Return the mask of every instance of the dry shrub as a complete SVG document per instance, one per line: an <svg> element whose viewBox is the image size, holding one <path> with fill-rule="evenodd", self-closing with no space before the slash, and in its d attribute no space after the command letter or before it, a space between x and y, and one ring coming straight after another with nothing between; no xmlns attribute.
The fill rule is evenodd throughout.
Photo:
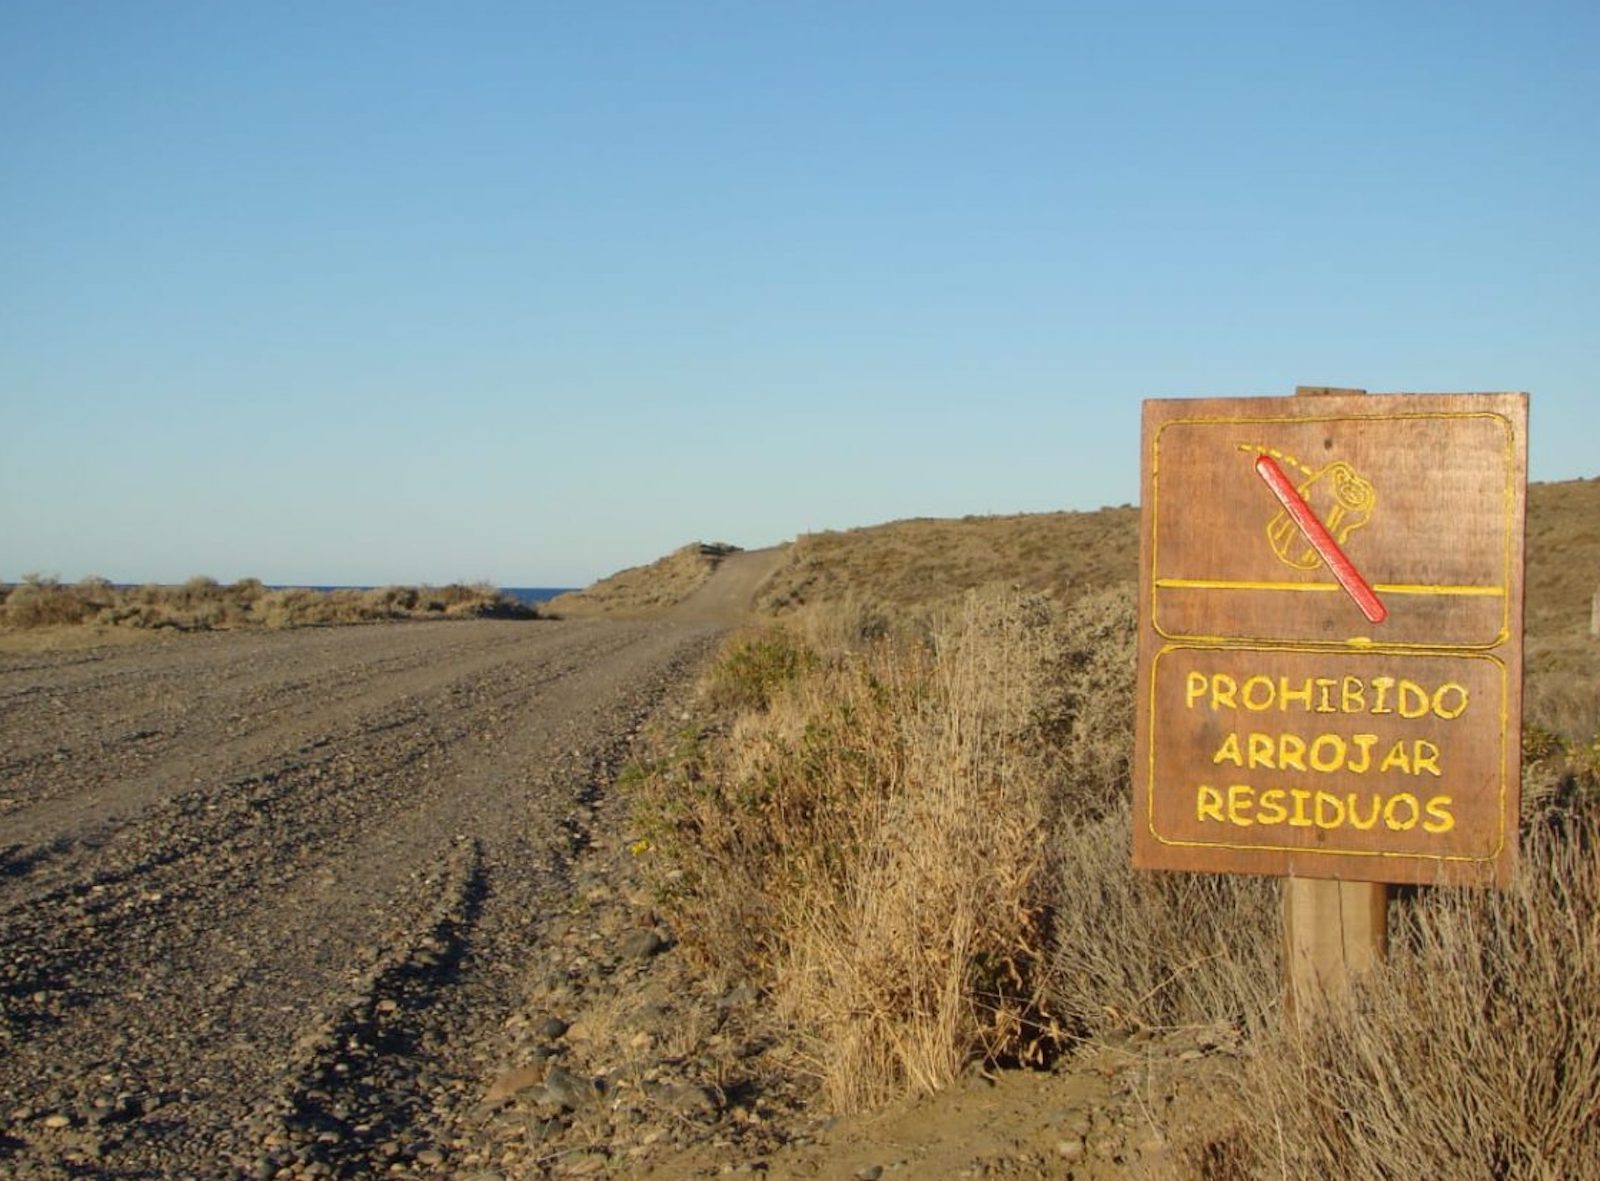
<svg viewBox="0 0 1600 1181"><path fill-rule="evenodd" d="M781 1010L807 1033L807 1048L831 1106L844 1111L947 1084L969 1060L1025 1058L1040 1034L1048 796L1034 744L1041 733L1033 706L1054 648L1048 604L1014 595L974 596L929 646L880 644L824 664L789 633L768 633L767 645L792 644L801 674L778 683L766 708L746 711L717 750L691 739L641 783L641 812L670 857L663 881L685 940L726 971L756 971L771 985Z"/></svg>
<svg viewBox="0 0 1600 1181"><path fill-rule="evenodd" d="M1600 736L1587 744L1570 741L1541 727L1524 727L1522 747L1521 827L1526 832L1536 828L1565 823L1571 818L1592 813L1600 814Z"/></svg>
<svg viewBox="0 0 1600 1181"><path fill-rule="evenodd" d="M5 600L2 622L9 627L28 628L76 624L82 622L89 614L88 604L70 587L62 585L56 578L37 574L25 575L21 584L15 586Z"/></svg>
<svg viewBox="0 0 1600 1181"><path fill-rule="evenodd" d="M662 758L636 772L637 808L646 832L667 856L660 883L687 946L730 975L750 971L769 977L791 934L776 911L801 879L837 870L851 851L839 848L835 836L850 823L847 815L899 779L900 720L894 711L928 675L914 654L883 650L843 663L823 664L791 631L778 629L731 638L703 684L707 701L726 700L739 710L723 735L688 729ZM795 677L777 678L779 669L806 669L804 680Z"/></svg>
<svg viewBox="0 0 1600 1181"><path fill-rule="evenodd" d="M1047 748L1059 752L1058 780L1063 783L1052 843L1054 903L1050 997L1055 1012L1072 1030L1097 1036L1119 1029L1222 1023L1255 1028L1279 992L1278 890L1276 881L1247 877L1135 871L1131 867L1131 781L1136 644L1136 607L1132 587L1124 586L1080 598L1061 625L1061 654L1046 710L1060 732Z"/></svg>
<svg viewBox="0 0 1600 1181"><path fill-rule="evenodd" d="M226 585L202 575L175 586L152 584L121 588L100 577L88 578L70 587L43 576L31 575L0 598L0 626L23 628L89 623L138 629L213 630L259 625L282 627L398 619L451 617L538 618L535 608L507 597L488 583L453 584L443 587L390 587L380 591L283 589L269 591L260 580L251 578Z"/></svg>
<svg viewBox="0 0 1600 1181"><path fill-rule="evenodd" d="M1276 1006L1281 992L1281 933L1278 881L1245 876L1135 871L1130 864L1131 803L1124 798L1102 817L1065 827L1055 841L1057 898L1054 922L1050 999L1061 1020L1075 1031L1094 1037L1125 1029L1227 1024L1243 1031L1258 1030Z"/></svg>
<svg viewBox="0 0 1600 1181"><path fill-rule="evenodd" d="M844 1111L872 1105L904 1091L934 1091L949 1083L975 1054L993 1060L1027 1056L1038 1037L1044 948L1047 789L1032 764L1030 704L1049 649L1048 612L1034 600L975 596L951 626L938 634L933 659L903 655L858 664L849 683L851 712L892 711L874 725L878 790L865 792L855 807L831 811L823 846L845 854L838 864L803 876L787 900L793 936L776 978L779 1006L815 1030L814 1052L831 1105ZM846 765L837 778L854 779L857 767Z"/></svg>
<svg viewBox="0 0 1600 1181"><path fill-rule="evenodd" d="M1299 1025L1290 1024L1261 1046L1245 1074L1233 1132L1208 1153L1229 1166L1211 1171L1217 1177L1340 1179L1560 1179L1600 1177L1600 872L1600 826L1594 812L1535 827L1524 839L1523 863L1509 892L1431 889L1392 909L1391 959L1348 1002Z"/></svg>
<svg viewBox="0 0 1600 1181"><path fill-rule="evenodd" d="M317 624L348 623L395 617L392 613L379 606L364 604L364 592L352 591L319 592L300 588L286 588L268 591L255 603L252 613L255 621L271 628L287 628Z"/></svg>
<svg viewBox="0 0 1600 1181"><path fill-rule="evenodd" d="M363 609L379 617L402 617L417 609L421 600L422 588L411 586L390 586L370 589L362 594Z"/></svg>
<svg viewBox="0 0 1600 1181"><path fill-rule="evenodd" d="M1059 793L1062 814L1071 825L1099 816L1130 795L1129 772L1132 757L1136 639L1136 594L1133 584L1120 584L1079 597L1061 619L1049 674L1037 687L1035 710L1048 733L1039 745L1055 755L1057 762L1049 771L1064 789Z"/></svg>
<svg viewBox="0 0 1600 1181"><path fill-rule="evenodd" d="M74 592L85 605L88 610L96 613L116 604L118 596L117 588L106 578L96 575L91 575L79 580L74 587Z"/></svg>
<svg viewBox="0 0 1600 1181"><path fill-rule="evenodd" d="M834 1108L859 1109L907 1091L937 1090L971 1060L1025 1061L1047 1053L1064 1032L1095 1033L1132 1024L1255 1023L1278 992L1275 885L1252 879L1136 874L1129 868L1129 781L1134 670L1134 595L1128 586L1084 596L1064 613L1047 597L990 589L935 614L926 643L906 636L823 658L791 630L775 629L731 643L707 682L712 700L741 709L721 742L691 736L641 780L639 798L648 829L667 854L661 883L687 943L727 973L756 972L771 987L783 1013L809 1034L808 1049Z"/></svg>
<svg viewBox="0 0 1600 1181"><path fill-rule="evenodd" d="M496 588L483 584L452 584L442 587L389 587L371 590L339 589L322 591L296 588L268 591L254 605L254 619L270 627L288 627L366 623L388 620L443 618L536 618L536 610L502 595Z"/></svg>
<svg viewBox="0 0 1600 1181"><path fill-rule="evenodd" d="M793 612L784 622L796 631L811 649L825 656L834 657L889 639L906 640L919 633L916 621L887 604L863 594L848 591L832 602L806 605Z"/></svg>
<svg viewBox="0 0 1600 1181"><path fill-rule="evenodd" d="M1565 632L1528 637L1525 652L1526 666L1524 716L1529 723L1570 739L1578 739L1600 732L1600 640L1589 637L1586 628L1568 627Z"/></svg>

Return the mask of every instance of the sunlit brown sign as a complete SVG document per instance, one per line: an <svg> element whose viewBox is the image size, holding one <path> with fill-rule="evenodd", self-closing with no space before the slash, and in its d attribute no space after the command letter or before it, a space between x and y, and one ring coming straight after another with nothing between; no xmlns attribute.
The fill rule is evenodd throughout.
<svg viewBox="0 0 1600 1181"><path fill-rule="evenodd" d="M1416 883L1506 880L1514 863L1520 772L1521 648L1527 401L1523 394L1417 394L1145 402L1142 440L1143 513L1133 862L1143 867Z"/></svg>

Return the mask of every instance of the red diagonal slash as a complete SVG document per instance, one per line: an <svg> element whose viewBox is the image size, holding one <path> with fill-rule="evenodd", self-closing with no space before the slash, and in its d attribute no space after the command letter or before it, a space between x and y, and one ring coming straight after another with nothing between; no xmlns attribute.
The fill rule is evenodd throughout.
<svg viewBox="0 0 1600 1181"><path fill-rule="evenodd" d="M1261 453L1255 461L1255 470L1280 502L1307 541L1370 622L1374 624L1382 623L1387 618L1387 609L1295 487L1280 465L1270 456Z"/></svg>

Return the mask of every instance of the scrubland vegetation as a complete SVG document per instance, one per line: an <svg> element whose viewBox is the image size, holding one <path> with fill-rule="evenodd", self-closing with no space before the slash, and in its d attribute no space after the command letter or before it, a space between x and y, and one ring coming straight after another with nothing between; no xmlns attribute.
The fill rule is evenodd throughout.
<svg viewBox="0 0 1600 1181"><path fill-rule="evenodd" d="M1007 585L1027 590L1067 591L1098 588L1136 579L1138 556L1138 508L1124 506L1087 513L1069 512L948 519L914 519L856 529L802 535L791 546L788 563L764 587L759 600L765 609L780 616L820 603L835 605L845 599L888 605L899 614L948 602L952 593L989 585Z"/></svg>
<svg viewBox="0 0 1600 1181"><path fill-rule="evenodd" d="M703 584L727 555L738 551L738 547L726 544L696 542L682 547L651 563L626 569L599 581L587 588L558 596L550 602L551 610L561 615L627 614L647 612L680 602Z"/></svg>
<svg viewBox="0 0 1600 1181"><path fill-rule="evenodd" d="M489 584L453 584L442 587L397 586L362 590L270 589L254 578L223 585L207 577L196 577L181 585L116 586L104 578L88 578L69 585L41 575L30 575L17 585L0 585L0 628L15 630L80 625L116 628L197 631L261 626L275 628L404 619L465 618L536 618L534 608L510 598Z"/></svg>
<svg viewBox="0 0 1600 1181"><path fill-rule="evenodd" d="M872 571L870 558L836 553L805 582L803 550L781 581L782 622L734 637L704 681L704 714L636 772L633 788L662 900L686 943L711 970L763 983L788 1021L833 1108L850 1111L946 1085L969 1063L1047 1064L1086 1041L1178 1027L1226 1026L1249 1047L1205 1132L1173 1130L1190 1175L1212 1178L1568 1178L1600 1174L1600 643L1587 638L1588 598L1600 580L1600 481L1534 489L1530 516L1528 676L1521 865L1509 891L1431 888L1394 892L1390 959L1349 999L1310 1019L1282 1006L1280 883L1273 878L1134 872L1129 865L1135 606L1129 582L1091 589L1075 577L1007 570L1003 585L946 598L898 589L904 570L848 579L839 570ZM1123 560L1078 558L1073 569L1121 569ZM915 585L936 581L937 551L928 551Z"/></svg>

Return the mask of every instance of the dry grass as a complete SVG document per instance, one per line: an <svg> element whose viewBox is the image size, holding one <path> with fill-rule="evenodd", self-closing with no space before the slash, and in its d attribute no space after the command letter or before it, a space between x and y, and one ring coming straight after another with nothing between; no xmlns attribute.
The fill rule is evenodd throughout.
<svg viewBox="0 0 1600 1181"><path fill-rule="evenodd" d="M225 585L201 576L178 586L153 585L119 587L100 577L68 585L34 574L15 586L0 587L0 631L91 626L97 629L123 629L197 631L266 626L275 628L390 620L476 617L537 618L537 612L487 584L453 584L442 587L391 587L368 590L267 589L258 579L247 579Z"/></svg>
<svg viewBox="0 0 1600 1181"><path fill-rule="evenodd" d="M859 756L836 766L827 781L855 783L853 806L828 809L822 847L837 852L838 861L802 876L788 900L791 938L776 975L781 1008L814 1031L813 1053L833 1107L844 1111L872 1105L905 1091L928 1092L947 1086L970 1059L1024 1059L1043 1050L1042 960L1045 950L1048 791L1036 768L1034 690L1049 654L1048 614L1038 603L1010 596L975 598L938 635L933 655L921 658L884 648L863 668L846 666L844 684L819 684L822 696L798 700L787 730L831 712L844 726L863 713L877 712L877 741L858 753L884 760L880 773L863 780ZM749 769L759 774L772 766L763 759Z"/></svg>
<svg viewBox="0 0 1600 1181"><path fill-rule="evenodd" d="M1528 570L1528 678L1523 865L1511 892L1409 891L1394 905L1395 955L1350 1008L1306 1028L1288 1023L1281 1004L1279 883L1258 877L1134 873L1128 864L1135 608L1127 586L1042 596L996 589L951 600L979 552L1022 554L1017 538L1034 533L1015 517L986 523L1016 538L969 545L977 522L920 522L807 540L775 598L786 626L736 641L710 676L706 694L721 712L640 776L639 800L661 857L658 880L687 943L728 974L759 977L792 1020L833 1105L843 1110L942 1085L970 1060L1022 1061L1072 1037L1102 1037L1138 1028L1230 1024L1249 1039L1232 1122L1194 1148L1194 1173L1215 1178L1600 1177L1600 832L1600 667L1587 628L1590 595L1600 578L1600 480L1533 489ZM1035 586L1119 563L1080 556L1032 573L1007 566L1008 581ZM1114 513L1087 529L1123 553L1134 530ZM864 552L881 539L892 543L888 559ZM913 560L892 547L927 545Z"/></svg>
<svg viewBox="0 0 1600 1181"><path fill-rule="evenodd" d="M635 781L642 821L660 855L663 897L687 943L727 975L757 974L795 1025L832 1106L848 1111L947 1085L968 1062L1043 1062L1069 1038L1141 1026L1224 1022L1255 1029L1276 1000L1276 884L1254 880L1135 874L1129 866L1128 766L1132 732L1134 596L1127 586L1085 595L1064 611L1049 597L991 588L927 619L928 639L877 640L853 651L822 656L790 628L736 637L706 679L706 695L735 714L720 733L691 735Z"/></svg>
<svg viewBox="0 0 1600 1181"><path fill-rule="evenodd" d="M1288 1021L1262 1040L1239 1086L1233 1129L1194 1152L1203 1175L1218 1178L1432 1179L1462 1181L1496 1178L1566 1179L1600 1177L1600 923L1600 812L1590 806L1550 813L1523 835L1523 861L1510 891L1429 890L1393 907L1391 960L1346 1004L1303 1024Z"/></svg>
<svg viewBox="0 0 1600 1181"><path fill-rule="evenodd" d="M719 543L691 543L647 565L622 570L580 591L568 592L549 601L548 609L559 615L615 615L646 614L679 603L703 584L727 555L738 551L738 547Z"/></svg>
<svg viewBox="0 0 1600 1181"><path fill-rule="evenodd" d="M899 614L950 601L968 590L994 584L1065 594L1133 580L1137 576L1138 510L1125 506L1086 513L1071 512L943 519L914 519L847 531L803 535L794 542L785 565L763 587L760 606L783 616L809 604L835 605L853 598Z"/></svg>
<svg viewBox="0 0 1600 1181"><path fill-rule="evenodd" d="M1102 817L1063 829L1056 844L1058 901L1052 926L1051 1001L1061 1021L1077 1034L1095 1038L1135 1029L1170 1029L1192 1026L1227 1026L1248 1034L1263 1029L1278 1008L1281 973L1278 880L1245 876L1137 872L1130 866L1131 805L1124 799Z"/></svg>
<svg viewBox="0 0 1600 1181"><path fill-rule="evenodd" d="M1530 485L1528 493L1527 535L1527 629L1534 635L1563 635L1587 631L1593 595L1600 590L1600 478Z"/></svg>
<svg viewBox="0 0 1600 1181"><path fill-rule="evenodd" d="M1136 606L1131 586L1083 596L1059 621L1059 663L1043 684L1051 697L1040 704L1062 730L1048 746L1058 752L1051 779L1060 786L1051 840L1053 903L1049 997L1059 1020L1076 1033L1098 1036L1126 1029L1225 1024L1256 1029L1275 1005L1279 974L1276 881L1258 878L1133 871L1130 862L1131 807L1129 782L1133 725Z"/></svg>
<svg viewBox="0 0 1600 1181"><path fill-rule="evenodd" d="M63 585L54 577L28 573L18 585L0 584L0 625L21 629L67 626L83 623L116 602L117 593L109 581L98 577L86 578L76 585Z"/></svg>
<svg viewBox="0 0 1600 1181"><path fill-rule="evenodd" d="M1526 577L1526 720L1568 740L1582 740L1600 731L1600 640L1589 635L1593 596L1600 591L1600 479L1530 485Z"/></svg>
<svg viewBox="0 0 1600 1181"><path fill-rule="evenodd" d="M974 1055L996 1059L1026 1057L1043 1034L1041 996L1048 800L1035 764L1040 721L1031 706L1051 652L1047 606L1013 594L975 598L939 631L935 647L877 645L849 657L823 662L788 632L733 643L723 664L747 668L754 647L777 676L757 676L769 704L740 714L724 744L689 743L643 778L639 798L646 827L666 856L662 879L685 940L724 971L761 974L786 1015L805 1031L806 1050L834 1107L845 1111L946 1084ZM787 641L797 654L777 660L770 652Z"/></svg>

